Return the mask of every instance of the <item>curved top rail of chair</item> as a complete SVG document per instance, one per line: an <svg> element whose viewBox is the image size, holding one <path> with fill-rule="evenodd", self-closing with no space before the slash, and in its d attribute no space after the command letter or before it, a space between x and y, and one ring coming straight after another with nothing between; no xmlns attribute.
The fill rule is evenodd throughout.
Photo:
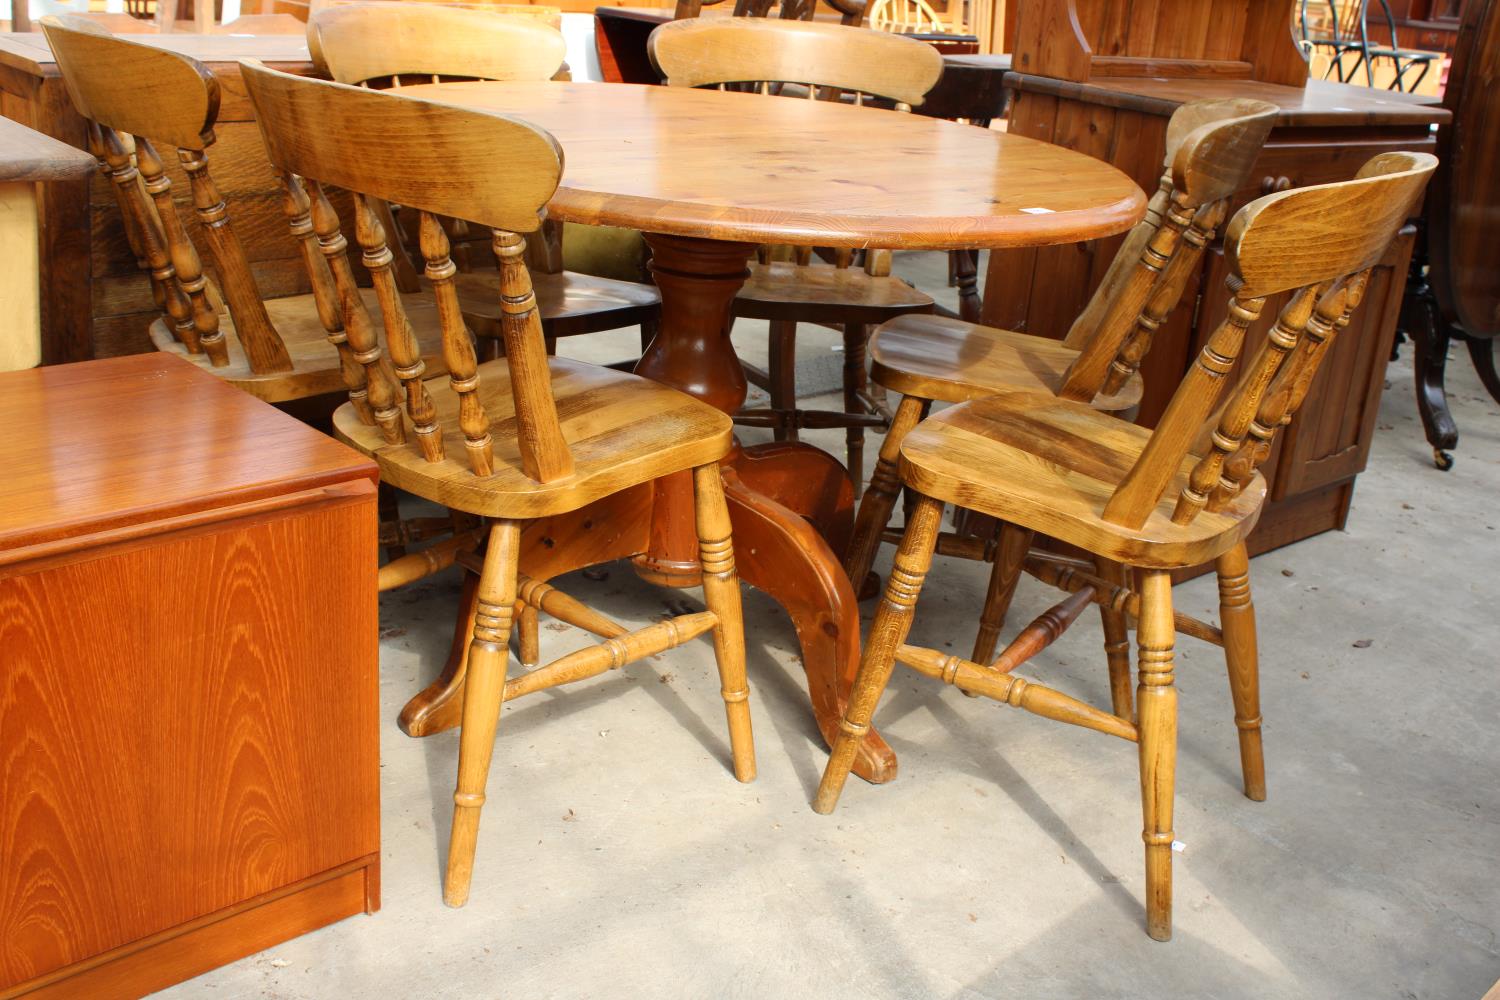
<svg viewBox="0 0 1500 1000"><path fill-rule="evenodd" d="M1142 217L1146 196L1124 172L1084 154L1017 136L897 112L825 102L669 87L581 83L464 82L405 87L401 94L518 117L548 130L566 150L566 171L548 213L559 220L718 240L853 248L980 249L1066 243L1120 233Z"/></svg>

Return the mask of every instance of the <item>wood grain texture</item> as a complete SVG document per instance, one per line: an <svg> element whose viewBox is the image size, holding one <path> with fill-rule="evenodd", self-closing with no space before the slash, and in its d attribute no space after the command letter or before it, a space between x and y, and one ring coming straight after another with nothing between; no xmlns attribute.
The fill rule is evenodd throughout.
<svg viewBox="0 0 1500 1000"><path fill-rule="evenodd" d="M1036 530L1128 565L1172 568L1206 563L1241 539L1253 527L1266 486L1259 478L1225 511L1202 515L1189 526L1171 523L1174 496L1160 502L1142 527L1126 528L1103 520L1104 506L1145 447L1151 432L1086 406L1041 395L1009 392L941 411L913 430L901 447L901 480L921 492ZM1185 458L1172 482L1185 484L1193 461Z"/></svg>
<svg viewBox="0 0 1500 1000"><path fill-rule="evenodd" d="M882 31L811 22L758 18L701 19L679 20L656 28L648 42L648 53L670 86L693 87L731 83L801 83L853 93L882 97L916 107L944 71L942 58L930 44Z"/></svg>
<svg viewBox="0 0 1500 1000"><path fill-rule="evenodd" d="M1168 79L1098 76L1086 83L1027 76L1025 86L1034 92L1054 96L1085 99L1092 103L1167 116L1178 106L1191 101L1237 98L1265 101L1279 107L1278 127L1427 124L1443 123L1451 116L1430 97L1385 91L1313 79L1304 88L1251 80L1225 80L1209 78L1176 78Z"/></svg>
<svg viewBox="0 0 1500 1000"><path fill-rule="evenodd" d="M310 16L307 29L334 81L352 84L404 75L432 76L460 76L491 80L550 80L564 63L565 44L561 31L534 17L510 16L485 10L424 4L354 3L327 7Z"/></svg>
<svg viewBox="0 0 1500 1000"><path fill-rule="evenodd" d="M7 848L0 860L0 990L160 944L248 901L378 862L378 775L374 488L369 463L312 430L175 359L157 354L4 375L0 414L35 431L12 442L0 540L0 635L8 654L0 688L0 826ZM201 971L192 956L163 954L155 973L140 963L100 980L100 995L120 995L166 970ZM181 421L182 406L238 433L204 439L200 424ZM241 928L247 938L302 918L269 913ZM329 920L342 903L327 901L303 911ZM221 940L206 953L223 956L235 946Z"/></svg>
<svg viewBox="0 0 1500 1000"><path fill-rule="evenodd" d="M1112 168L1059 148L953 123L820 101L764 100L759 95L626 85L499 83L443 83L403 89L405 94L523 118L551 133L568 152L562 182L548 209L552 218L667 234L746 242L821 246L955 249L1059 243L1122 231L1137 220L1146 200L1138 187ZM856 181L850 178L850 163L864 164Z"/></svg>
<svg viewBox="0 0 1500 1000"><path fill-rule="evenodd" d="M0 184L86 179L93 174L95 166L94 158L82 151L6 118L0 118Z"/></svg>
<svg viewBox="0 0 1500 1000"><path fill-rule="evenodd" d="M264 498L291 489L311 489L373 471L367 460L229 386L205 380L189 364L167 355L151 354L84 365L42 368L6 376L6 392L0 395L0 417L10 426L33 426L31 434L13 436L5 446L12 471L0 484L0 548L15 554L21 547L63 540L88 532L121 527ZM238 428L234 435L206 435L198 422L182 420L183 412L217 413L223 425ZM154 461L143 473L138 450L149 445ZM61 393L71 401L66 409L46 404Z"/></svg>
<svg viewBox="0 0 1500 1000"><path fill-rule="evenodd" d="M719 459L729 448L732 425L728 417L708 409L680 392L638 377L560 358L547 359L562 432L575 461L573 475L548 484L540 484L523 472L506 361L480 365L480 394L485 409L493 418L494 475L478 478L468 470L463 437L458 428L458 395L441 381L429 384L449 457L438 463L427 462L417 450L402 444L388 445L377 430L362 422L349 405L335 413L335 429L340 437L381 461L383 476L395 485L454 507L486 516L537 517L577 507L622 488L655 478L666 467L690 467Z"/></svg>
<svg viewBox="0 0 1500 1000"><path fill-rule="evenodd" d="M1051 339L972 324L942 316L918 315L891 320L879 329L871 342L872 377L880 386L921 399L954 402L980 398L1006 388L1056 393L1070 364L1079 356L1077 351ZM1118 414L1139 404L1143 388L1139 377L1129 381L1119 393L1097 396L1091 403L1098 409Z"/></svg>

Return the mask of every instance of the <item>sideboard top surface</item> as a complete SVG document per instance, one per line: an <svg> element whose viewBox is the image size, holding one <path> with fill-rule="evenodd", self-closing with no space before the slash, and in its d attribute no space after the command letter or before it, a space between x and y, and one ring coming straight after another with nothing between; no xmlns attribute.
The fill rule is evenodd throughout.
<svg viewBox="0 0 1500 1000"><path fill-rule="evenodd" d="M9 430L0 443L0 562L7 562L6 552L102 531L197 513L377 475L373 464L357 452L180 359L161 353L153 353L0 374L0 424Z"/></svg>
<svg viewBox="0 0 1500 1000"><path fill-rule="evenodd" d="M1085 83L1019 73L1007 74L1006 84L1023 91L1073 98L1087 102L1169 116L1181 104L1197 99L1250 98L1264 100L1281 108L1278 124L1286 126L1401 126L1443 124L1451 117L1436 98L1379 90L1328 81L1310 80L1305 87L1294 87L1247 79L1215 78L1096 77Z"/></svg>

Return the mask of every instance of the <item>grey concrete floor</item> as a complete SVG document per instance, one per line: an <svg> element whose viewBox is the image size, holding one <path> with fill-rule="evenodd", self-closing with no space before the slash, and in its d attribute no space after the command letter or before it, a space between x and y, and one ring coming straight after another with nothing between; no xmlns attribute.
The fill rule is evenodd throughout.
<svg viewBox="0 0 1500 1000"><path fill-rule="evenodd" d="M1435 471L1415 416L1409 356L1392 365L1369 467L1360 479L1349 527L1257 558L1252 571L1260 626L1269 801L1242 798L1232 712L1219 650L1184 637L1177 648L1181 715L1176 811L1175 940L1161 945L1144 936L1139 797L1133 748L1103 736L1047 722L899 671L875 719L901 758L899 780L878 787L852 780L834 817L816 816L808 805L827 755L811 722L792 626L765 595L747 590L745 608L759 779L748 786L733 781L710 647L706 639L589 683L529 698L503 711L469 905L449 911L439 899L458 749L456 732L412 741L394 726L399 706L435 674L449 644L458 580L446 575L389 595L382 603L383 906L162 993L171 998L597 997L1042 998L1101 997L1478 999L1500 975L1500 622L1495 611L1500 532L1500 414L1458 351L1449 378L1462 439L1452 472ZM980 565L939 558L922 597L913 640L967 651L986 577ZM1091 614L1022 672L1104 705L1109 702L1097 621ZM562 586L626 623L645 623L693 594L656 590L617 565L602 579L563 577ZM570 341L566 351L602 361L629 355L633 333ZM1177 588L1178 607L1211 618L1217 594L1210 577ZM1055 595L1025 579L1010 620L1024 623ZM542 629L544 658L582 645L579 631L553 622ZM904 258L901 266L941 293L940 257ZM743 323L735 337L746 358L764 357L764 335ZM833 337L805 328L803 353L832 352ZM807 436L841 455L841 431Z"/></svg>

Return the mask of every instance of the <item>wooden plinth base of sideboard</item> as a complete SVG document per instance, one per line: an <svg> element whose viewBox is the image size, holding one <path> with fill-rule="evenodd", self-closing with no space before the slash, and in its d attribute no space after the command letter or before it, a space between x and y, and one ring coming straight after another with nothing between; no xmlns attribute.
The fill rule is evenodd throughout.
<svg viewBox="0 0 1500 1000"><path fill-rule="evenodd" d="M24 997L28 1000L74 1000L78 998L140 997L354 915L379 909L379 855L372 856L301 881L57 971L49 975L0 993L0 998Z"/></svg>

